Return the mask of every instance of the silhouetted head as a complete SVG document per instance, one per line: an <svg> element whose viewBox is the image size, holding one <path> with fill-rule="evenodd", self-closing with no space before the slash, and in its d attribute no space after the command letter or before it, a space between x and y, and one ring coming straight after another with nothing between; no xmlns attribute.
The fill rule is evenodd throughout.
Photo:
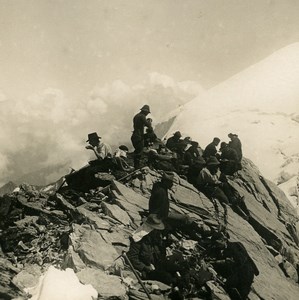
<svg viewBox="0 0 299 300"><path fill-rule="evenodd" d="M220 139L218 137L214 137L213 142L214 145L217 146L218 146L219 142L220 144Z"/></svg>

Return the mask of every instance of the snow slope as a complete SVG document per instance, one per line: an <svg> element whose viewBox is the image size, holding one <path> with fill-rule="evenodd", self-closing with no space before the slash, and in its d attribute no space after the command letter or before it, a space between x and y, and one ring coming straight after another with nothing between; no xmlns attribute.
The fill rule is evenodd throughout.
<svg viewBox="0 0 299 300"><path fill-rule="evenodd" d="M218 136L222 141L228 141L227 133L237 133L242 142L244 155L249 158L257 165L264 176L279 184L298 211L298 180L299 158L299 43L295 43L280 50L260 62L237 74L181 107L165 118L166 121L175 116L174 121L170 125L165 136L168 137L178 130L198 141L203 148L211 141L214 136Z"/></svg>

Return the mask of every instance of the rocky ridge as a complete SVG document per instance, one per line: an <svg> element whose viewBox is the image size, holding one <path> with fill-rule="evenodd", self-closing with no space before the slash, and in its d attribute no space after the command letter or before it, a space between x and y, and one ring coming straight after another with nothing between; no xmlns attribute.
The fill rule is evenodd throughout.
<svg viewBox="0 0 299 300"><path fill-rule="evenodd" d="M57 193L49 188L36 190L33 186L22 185L12 193L0 197L1 238L0 283L0 294L3 299L11 299L17 296L26 297L22 289L35 285L40 274L52 266L59 268L72 268L82 283L93 285L101 299L117 298L122 299L147 299L146 295L138 284L133 274L127 269L120 255L129 248L129 237L139 225L148 207L148 200L153 183L161 177L159 172L146 168L122 182L113 180L108 188L99 188L88 193L81 193L65 188ZM245 204L250 213L250 218L246 221L228 207L227 229L231 241L241 241L259 269L259 275L255 277L248 299L296 299L299 293L298 278L299 254L299 222L298 217L282 191L263 177L251 161L244 159L242 171L229 180L229 184L244 198ZM183 248L193 240L195 244L201 244L202 237L224 226L224 215L220 203L213 203L182 178L176 176L174 185L171 191L171 210L190 216L195 221L197 230L191 237L182 235L176 246ZM220 284L216 280L207 282L214 299L230 299ZM152 299L163 297L154 293L153 283L148 282L147 286L152 293ZM162 294L170 288L158 283Z"/></svg>

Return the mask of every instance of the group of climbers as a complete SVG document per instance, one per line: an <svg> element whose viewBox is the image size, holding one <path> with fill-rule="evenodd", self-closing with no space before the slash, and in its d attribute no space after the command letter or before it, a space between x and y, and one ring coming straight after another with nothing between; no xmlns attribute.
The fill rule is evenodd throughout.
<svg viewBox="0 0 299 300"><path fill-rule="evenodd" d="M83 172L87 179L97 173L117 169L129 173L140 168L145 165L155 169L164 171L160 181L153 184L148 209L148 216L141 225L134 233L131 238L130 248L127 254L133 266L140 274L143 279L157 280L171 285L179 290L182 285L189 285L181 279L188 278L188 263L182 255L166 255L166 250L169 228L192 226L193 222L187 215L178 214L170 210L170 202L168 192L173 186L175 172L184 177L215 204L217 199L224 209L224 218L227 222L227 206L231 207L234 211L244 218L248 218L249 214L243 200L234 190L228 182L227 176L234 175L237 171L242 169L242 146L240 140L236 134L229 133L230 143L221 142L217 136L204 150L199 147L199 143L188 137L182 138L181 132L177 131L165 141L161 141L154 132L151 119L147 117L150 112L150 106L145 104L133 118L133 132L131 138L134 149L133 158L134 168L127 161L128 148L122 144L113 154L110 146L101 139L95 132L88 135L88 144L85 148L93 151L97 159L89 162L89 167ZM250 262L248 279L243 288L241 282L230 280L225 287L230 295L239 295L232 299L246 299L254 276L258 272ZM199 277L203 276L203 282L213 278L212 274L207 270L201 269ZM225 249L219 251L220 258L225 256L232 246L226 239ZM234 262L237 268L239 258L233 257L229 262ZM222 264L215 259L215 268ZM220 144L219 152L217 149Z"/></svg>
<svg viewBox="0 0 299 300"><path fill-rule="evenodd" d="M198 231L193 225L193 221L188 217L177 216L174 212L170 211L170 204L168 192L173 186L174 178L174 174L170 172L164 172L160 181L154 183L148 205L148 215L140 226L131 236L130 247L127 255L132 265L139 273L143 280L156 280L172 286L173 296L169 299L183 299L183 291L192 287L192 276L198 295L209 298L207 289L200 290L200 287L204 287L207 281L220 279L210 270L203 257L198 261L196 261L197 266L195 269L192 255L188 257L184 256L182 251L173 251L167 255L167 249L173 242L169 229L173 229L176 226L180 228L185 227L191 227L191 232ZM221 283L231 297L231 299L242 300L247 299L254 276L259 274L257 267L242 244L238 242L230 242L228 233L224 232L214 232L211 237L207 239L207 246L211 249L205 250L208 254L206 258L209 263L219 275L227 280ZM238 276L242 273L242 277Z"/></svg>

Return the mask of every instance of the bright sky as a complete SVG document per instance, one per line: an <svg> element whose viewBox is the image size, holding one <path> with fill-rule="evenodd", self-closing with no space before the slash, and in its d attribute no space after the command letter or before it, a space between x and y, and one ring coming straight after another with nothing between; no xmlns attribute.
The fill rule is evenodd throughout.
<svg viewBox="0 0 299 300"><path fill-rule="evenodd" d="M132 117L144 103L150 104L154 122L159 121L165 114L201 94L204 90L214 86L286 46L299 41L299 1L293 0L117 0L0 0L0 184L24 175L28 181L28 173L50 166L68 163L77 169L88 161L84 143L88 133L95 131L108 143L129 143L132 127ZM64 170L47 179L52 181L65 172ZM47 176L33 176L40 178Z"/></svg>
<svg viewBox="0 0 299 300"><path fill-rule="evenodd" d="M169 0L28 0L0 0L0 91L7 96L24 98L47 88L61 89L68 97L86 97L96 85L103 85L119 79L129 84L135 84L147 77L150 72L156 72L167 75L177 81L192 80L206 87L213 86L278 49L297 41L299 36L299 1L293 0Z"/></svg>

